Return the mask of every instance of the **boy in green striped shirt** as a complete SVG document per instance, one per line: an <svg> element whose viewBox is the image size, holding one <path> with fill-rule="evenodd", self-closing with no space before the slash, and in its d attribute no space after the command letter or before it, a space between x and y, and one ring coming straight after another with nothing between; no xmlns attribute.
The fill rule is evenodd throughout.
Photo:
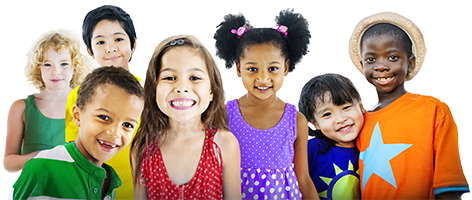
<svg viewBox="0 0 472 200"><path fill-rule="evenodd" d="M73 108L73 116L74 122L79 128L79 134L77 140L64 145L60 145L50 150L41 151L38 155L26 163L20 176L13 187L12 198L17 199L114 199L116 189L121 185L121 181L114 169L103 162L108 160L128 145L139 119L144 104L143 91L139 82L126 69L111 67L102 67L95 70L87 76L78 92L77 101Z"/></svg>

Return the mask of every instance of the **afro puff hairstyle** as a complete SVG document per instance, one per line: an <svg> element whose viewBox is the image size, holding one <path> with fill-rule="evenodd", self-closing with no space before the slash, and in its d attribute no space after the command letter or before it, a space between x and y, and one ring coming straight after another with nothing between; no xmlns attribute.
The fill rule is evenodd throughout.
<svg viewBox="0 0 472 200"><path fill-rule="evenodd" d="M283 25L288 28L287 35L285 35L273 28L253 28L242 14L235 15L229 14L224 17L224 21L216 27L219 27L214 36L216 49L217 50L216 55L225 61L226 68L231 68L235 62L239 62L239 59L244 56L243 51L251 45L262 44L271 44L280 49L283 56L285 56L285 60L290 60L289 73L295 69L295 65L299 63L303 56L307 54L309 41L311 37L308 27L308 22L300 13L294 13L294 9L288 9L286 10L282 10L275 19L277 25ZM245 25L250 29L240 37L236 34L232 33L232 30L236 30Z"/></svg>

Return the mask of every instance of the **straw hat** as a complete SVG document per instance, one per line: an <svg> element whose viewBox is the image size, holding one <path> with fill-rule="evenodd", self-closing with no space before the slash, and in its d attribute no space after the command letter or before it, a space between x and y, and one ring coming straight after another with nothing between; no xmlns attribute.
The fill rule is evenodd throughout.
<svg viewBox="0 0 472 200"><path fill-rule="evenodd" d="M415 68L411 72L407 74L406 81L411 80L419 71L424 61L426 50L424 39L422 34L418 27L414 23L408 19L398 14L390 12L384 12L375 14L365 18L358 23L353 32L349 42L349 51L350 57L353 63L361 73L363 73L362 66L360 62L360 53L359 51L361 38L365 31L367 29L373 25L380 23L389 23L397 26L406 32L410 38L412 42L412 52L416 57Z"/></svg>

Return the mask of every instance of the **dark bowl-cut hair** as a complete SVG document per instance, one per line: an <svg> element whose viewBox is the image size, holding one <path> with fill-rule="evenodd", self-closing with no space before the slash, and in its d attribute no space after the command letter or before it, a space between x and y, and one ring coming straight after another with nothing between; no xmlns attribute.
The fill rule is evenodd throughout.
<svg viewBox="0 0 472 200"><path fill-rule="evenodd" d="M274 46L279 49L286 60L290 60L289 73L295 69L295 65L299 63L303 56L307 54L309 41L311 37L308 27L308 22L300 13L294 13L293 9L288 9L286 10L282 10L275 19L277 25L283 25L288 27L287 35L285 35L273 28L256 28L252 27L242 14L237 15L229 14L224 17L224 21L220 23L219 27L214 36L216 49L217 50L216 55L226 61L225 68L231 68L235 62L239 62L239 58L244 57L244 50L252 45L263 44L269 44ZM231 32L231 30L235 30L245 25L250 29L240 37L237 35Z"/></svg>
<svg viewBox="0 0 472 200"><path fill-rule="evenodd" d="M135 43L135 39L137 38L133 22L129 14L119 7L111 5L104 5L89 12L85 17L83 22L82 31L82 35L84 42L92 55L94 54L92 50L92 46L91 44L93 32L96 26L100 21L104 20L108 20L114 22L118 22L125 31L129 37L130 41L130 48L133 49Z"/></svg>
<svg viewBox="0 0 472 200"><path fill-rule="evenodd" d="M406 32L404 30L397 26L393 24L387 23L379 23L374 25L373 25L366 30L363 34L360 43L360 51L362 51L362 47L364 46L364 42L366 39L378 36L383 35L391 37L396 40L399 40L402 46L407 53L407 57L411 57L413 53L412 50L412 42L410 38Z"/></svg>
<svg viewBox="0 0 472 200"><path fill-rule="evenodd" d="M142 87L137 79L128 71L122 68L118 68L111 66L109 67L101 67L94 70L89 74L87 75L85 79L82 83L78 91L76 103L77 107L82 110L85 109L86 105L93 99L95 95L97 90L105 85L112 85L122 89L127 93L131 95L135 95L144 101L144 93Z"/></svg>
<svg viewBox="0 0 472 200"><path fill-rule="evenodd" d="M160 145L165 142L166 136L170 127L169 121L169 117L162 112L159 108L156 101L157 85L162 66L161 60L165 53L174 48L189 48L189 50L194 52L201 57L205 64L210 79L211 91L213 94L213 100L209 103L208 108L201 114L201 120L205 128L214 128L222 130L229 130L227 125L228 123L225 102L225 96L222 79L216 63L210 53L196 37L189 35L180 35L176 36L172 36L164 40L156 47L151 59L148 67L144 89L145 96L144 107L141 117L141 124L131 144L130 154L132 158L131 162L134 163L137 169L133 169L134 183L138 183L141 178L140 171L143 155L151 142Z"/></svg>
<svg viewBox="0 0 472 200"><path fill-rule="evenodd" d="M339 106L349 103L361 103L361 97L354 85L349 79L341 75L329 73L327 74L317 76L308 81L302 89L298 104L300 112L305 115L308 122L314 123L316 122L314 114L316 110L316 103L328 101L332 102L334 105ZM337 143L335 141L327 137L319 130L313 130L309 127L309 135L323 139L320 140L325 147L323 151L327 153L329 149ZM329 94L329 99L324 98L326 94Z"/></svg>

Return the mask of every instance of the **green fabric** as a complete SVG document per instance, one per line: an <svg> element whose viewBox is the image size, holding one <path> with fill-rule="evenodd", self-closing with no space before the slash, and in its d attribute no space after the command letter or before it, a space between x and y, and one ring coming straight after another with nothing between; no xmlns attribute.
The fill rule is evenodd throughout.
<svg viewBox="0 0 472 200"><path fill-rule="evenodd" d="M73 142L67 144L58 146L50 150L41 151L37 156L26 163L17 181L13 186L13 199L28 199L26 198L39 199L57 198L64 199L101 199L102 184L107 175L106 172L110 174L110 186L107 191L104 199L115 199L116 189L121 185L121 181L116 172L108 164L103 164L101 168L93 164L84 157L78 150Z"/></svg>
<svg viewBox="0 0 472 200"><path fill-rule="evenodd" d="M51 149L58 145L65 144L65 119L53 119L45 117L40 111L37 106L33 95L29 95L27 99L24 100L26 105L25 110L25 126L24 137L21 152L22 156L23 155L36 151L41 150Z"/></svg>

